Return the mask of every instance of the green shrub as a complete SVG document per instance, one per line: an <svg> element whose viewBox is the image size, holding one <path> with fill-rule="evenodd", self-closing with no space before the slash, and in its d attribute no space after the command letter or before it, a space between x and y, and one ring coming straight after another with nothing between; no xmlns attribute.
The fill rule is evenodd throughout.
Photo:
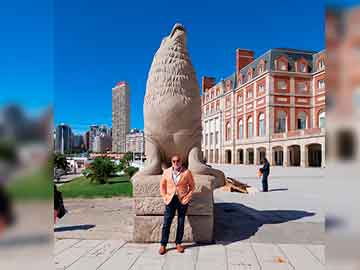
<svg viewBox="0 0 360 270"><path fill-rule="evenodd" d="M124 173L130 178L139 170L139 168L131 166L128 166L128 167L124 169Z"/></svg>
<svg viewBox="0 0 360 270"><path fill-rule="evenodd" d="M96 157L89 167L83 171L83 175L87 178L92 182L97 182L101 184L103 184L107 182L108 178L116 172L116 167L114 163L110 158L106 157Z"/></svg>

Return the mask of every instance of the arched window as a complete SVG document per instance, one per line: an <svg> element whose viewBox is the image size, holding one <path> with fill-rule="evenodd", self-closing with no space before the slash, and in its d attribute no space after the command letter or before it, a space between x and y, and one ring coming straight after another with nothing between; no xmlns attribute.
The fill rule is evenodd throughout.
<svg viewBox="0 0 360 270"><path fill-rule="evenodd" d="M225 107L228 108L231 106L231 97L232 96L228 95L225 100Z"/></svg>
<svg viewBox="0 0 360 270"><path fill-rule="evenodd" d="M304 73L308 71L308 64L306 60L307 59L302 58L298 60L296 64L297 68L297 72L302 72Z"/></svg>
<svg viewBox="0 0 360 270"><path fill-rule="evenodd" d="M247 121L247 132L248 138L253 137L253 118L251 117L249 117Z"/></svg>
<svg viewBox="0 0 360 270"><path fill-rule="evenodd" d="M284 71L288 71L288 60L286 56L283 55L279 57L274 61L276 61L275 64L276 69L279 70Z"/></svg>
<svg viewBox="0 0 360 270"><path fill-rule="evenodd" d="M258 75L262 74L265 70L265 62L262 58L259 62L259 63L257 67L257 71Z"/></svg>
<svg viewBox="0 0 360 270"><path fill-rule="evenodd" d="M218 100L216 103L216 111L219 111L220 109L220 103Z"/></svg>
<svg viewBox="0 0 360 270"><path fill-rule="evenodd" d="M304 129L306 128L307 116L305 112L302 112L298 114L297 121L297 129Z"/></svg>
<svg viewBox="0 0 360 270"><path fill-rule="evenodd" d="M325 111L321 111L319 114L319 120L318 118L319 128L325 128L326 124L326 118Z"/></svg>
<svg viewBox="0 0 360 270"><path fill-rule="evenodd" d="M318 81L318 86L317 84L318 88L319 89L324 89L325 87L325 79L321 79L319 80Z"/></svg>
<svg viewBox="0 0 360 270"><path fill-rule="evenodd" d="M324 58L320 58L318 62L318 69L319 71L325 69L325 62Z"/></svg>
<svg viewBox="0 0 360 270"><path fill-rule="evenodd" d="M242 84L242 75L240 71L238 71L237 74L237 84L240 85Z"/></svg>
<svg viewBox="0 0 360 270"><path fill-rule="evenodd" d="M237 96L237 102L238 106L240 104L242 104L242 96L243 95L239 94Z"/></svg>
<svg viewBox="0 0 360 270"><path fill-rule="evenodd" d="M307 67L305 63L303 61L301 64L300 62L299 71L302 72L306 72Z"/></svg>
<svg viewBox="0 0 360 270"><path fill-rule="evenodd" d="M243 122L241 118L238 122L238 131L237 138L239 139L243 138Z"/></svg>
<svg viewBox="0 0 360 270"><path fill-rule="evenodd" d="M265 117L264 113L260 113L259 118L259 136L265 136Z"/></svg>
<svg viewBox="0 0 360 270"><path fill-rule="evenodd" d="M265 89L264 84L259 84L258 87L258 91L259 93L263 93Z"/></svg>
<svg viewBox="0 0 360 270"><path fill-rule="evenodd" d="M232 89L232 81L230 80L226 80L226 89L227 91Z"/></svg>
<svg viewBox="0 0 360 270"><path fill-rule="evenodd" d="M286 112L282 111L279 111L277 114L276 123L275 132L278 133L282 133L286 132L287 126L287 116Z"/></svg>
<svg viewBox="0 0 360 270"><path fill-rule="evenodd" d="M262 65L260 65L258 69L258 73L261 74L264 72L264 66Z"/></svg>
<svg viewBox="0 0 360 270"><path fill-rule="evenodd" d="M252 79L253 71L252 73L252 68L250 68L247 73L247 81L250 81Z"/></svg>
<svg viewBox="0 0 360 270"><path fill-rule="evenodd" d="M253 97L253 89L252 88L248 88L246 93L247 97L247 99L249 99Z"/></svg>
<svg viewBox="0 0 360 270"><path fill-rule="evenodd" d="M287 63L284 61L279 61L279 70L286 71L287 71L288 67L287 68Z"/></svg>
<svg viewBox="0 0 360 270"><path fill-rule="evenodd" d="M218 88L216 88L216 96L220 95L220 89Z"/></svg>
<svg viewBox="0 0 360 270"><path fill-rule="evenodd" d="M225 133L226 137L225 135L227 141L231 139L231 126L230 122L227 122L226 127L226 135Z"/></svg>

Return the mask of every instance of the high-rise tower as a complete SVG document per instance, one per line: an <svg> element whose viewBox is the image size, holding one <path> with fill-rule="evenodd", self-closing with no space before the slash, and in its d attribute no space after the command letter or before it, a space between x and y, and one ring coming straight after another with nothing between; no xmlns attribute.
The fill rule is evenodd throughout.
<svg viewBox="0 0 360 270"><path fill-rule="evenodd" d="M126 152L126 135L130 129L130 89L127 82L122 81L118 82L114 88L112 88L112 152Z"/></svg>

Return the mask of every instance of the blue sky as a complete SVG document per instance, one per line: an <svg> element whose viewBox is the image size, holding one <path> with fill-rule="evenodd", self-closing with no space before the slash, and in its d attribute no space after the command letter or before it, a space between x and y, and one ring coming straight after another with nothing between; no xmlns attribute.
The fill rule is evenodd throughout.
<svg viewBox="0 0 360 270"><path fill-rule="evenodd" d="M26 108L28 112L36 114L51 104L53 97L53 58L52 17L52 2L47 0L21 1L2 1L0 11L0 30L1 34L0 51L0 87L1 91L0 100L0 107L10 103L16 103L21 105Z"/></svg>
<svg viewBox="0 0 360 270"><path fill-rule="evenodd" d="M111 125L111 90L117 81L127 80L131 88L131 127L143 128L143 100L147 75L153 56L159 45L162 38L168 34L175 22L182 22L188 30L188 46L199 80L204 75L216 76L217 80L234 72L235 62L235 49L239 47L255 50L256 57L271 48L282 47L316 50L324 49L324 4L320 1L240 1L236 0L208 1L183 0L179 1L156 1L80 0L74 1L66 0L56 1L53 8L50 1L38 0L21 3L0 11L0 24L5 33L0 44L1 58L5 65L1 65L0 74L6 80L1 80L2 94L0 100L2 104L13 100L24 105L31 111L54 101L55 123L65 122L71 125L76 132L85 131L91 123Z"/></svg>

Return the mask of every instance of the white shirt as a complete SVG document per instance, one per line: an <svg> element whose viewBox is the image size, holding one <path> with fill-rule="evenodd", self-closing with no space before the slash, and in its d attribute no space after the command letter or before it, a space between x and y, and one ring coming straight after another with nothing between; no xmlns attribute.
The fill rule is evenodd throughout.
<svg viewBox="0 0 360 270"><path fill-rule="evenodd" d="M177 185L180 179L182 171L183 171L181 167L180 171L173 170L175 169L173 167L172 169L172 178L175 184L176 185Z"/></svg>

